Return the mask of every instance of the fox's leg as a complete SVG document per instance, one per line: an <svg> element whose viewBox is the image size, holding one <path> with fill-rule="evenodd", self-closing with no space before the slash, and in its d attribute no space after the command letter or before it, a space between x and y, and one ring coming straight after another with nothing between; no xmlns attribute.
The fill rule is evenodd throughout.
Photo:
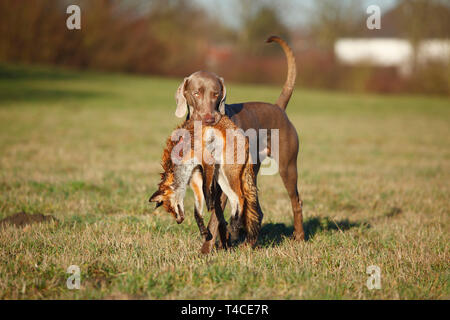
<svg viewBox="0 0 450 320"><path fill-rule="evenodd" d="M190 185L194 193L194 216L200 231L201 235L205 240L211 237L211 235L208 230L205 226L202 212L203 212L204 201L203 190L203 181L201 172L199 170L195 170L190 180Z"/></svg>
<svg viewBox="0 0 450 320"><path fill-rule="evenodd" d="M223 166L219 173L218 178L218 183L223 191L226 195L230 203L230 210L231 214L230 223L228 229L229 236L230 240L236 240L239 235L239 231L242 225L243 217L244 199L240 184L239 176L235 172L232 167L227 167L223 171Z"/></svg>
<svg viewBox="0 0 450 320"><path fill-rule="evenodd" d="M220 236L220 247L218 248L226 249L228 245L227 228L227 223L224 217L223 212L227 201L227 197L221 190L220 186L218 186L215 193L214 202L214 208L212 212L208 226L208 229L211 233L211 237L205 240L201 250L202 254L206 254L210 253L213 248L218 232Z"/></svg>
<svg viewBox="0 0 450 320"><path fill-rule="evenodd" d="M239 236L239 233L243 226L244 203L244 199L240 188L234 194L238 196L232 200L230 198L231 215L230 220L229 235L231 239L229 240L233 241L237 240Z"/></svg>
<svg viewBox="0 0 450 320"><path fill-rule="evenodd" d="M234 211L233 208L233 204L231 204L233 212L232 210L231 212L230 223L227 230L229 239L229 242L237 240L239 236L239 233L242 227L243 223L242 224L243 216L243 210L239 207L240 206L235 204L234 207Z"/></svg>
<svg viewBox="0 0 450 320"><path fill-rule="evenodd" d="M238 239L240 230L241 230L243 224L242 223L242 214L238 211L233 215L231 217L229 226L227 230L228 231L229 241L235 241Z"/></svg>
<svg viewBox="0 0 450 320"><path fill-rule="evenodd" d="M215 192L214 207L214 212L211 217L215 215L219 222L218 228L220 239L220 244L219 248L226 249L231 245L227 232L227 223L223 214L225 205L227 200L226 195L222 191L219 186Z"/></svg>
<svg viewBox="0 0 450 320"><path fill-rule="evenodd" d="M216 190L215 189L214 176L216 171L216 167L215 165L211 165L203 164L203 192L207 207L208 211L209 210L213 209L214 205L213 202L215 198L215 194Z"/></svg>

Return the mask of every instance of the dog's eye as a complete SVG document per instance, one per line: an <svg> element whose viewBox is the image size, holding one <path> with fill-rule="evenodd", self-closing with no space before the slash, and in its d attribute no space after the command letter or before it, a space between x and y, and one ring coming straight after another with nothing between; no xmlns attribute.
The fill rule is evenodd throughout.
<svg viewBox="0 0 450 320"><path fill-rule="evenodd" d="M194 94L194 96L198 97L199 96L199 92L195 91L197 92L192 93Z"/></svg>
<svg viewBox="0 0 450 320"><path fill-rule="evenodd" d="M213 93L214 97L218 97L219 96L219 92L215 92Z"/></svg>

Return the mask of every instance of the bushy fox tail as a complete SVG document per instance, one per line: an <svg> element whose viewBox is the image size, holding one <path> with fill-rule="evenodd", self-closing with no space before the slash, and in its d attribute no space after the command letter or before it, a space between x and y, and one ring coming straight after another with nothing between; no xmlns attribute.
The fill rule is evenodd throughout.
<svg viewBox="0 0 450 320"><path fill-rule="evenodd" d="M253 170L253 165L249 159L244 168L242 183L242 188L244 196L244 226L247 233L247 239L251 242L256 242L259 232L261 226L262 218L262 213L259 208L257 194L257 187L255 183L255 176Z"/></svg>

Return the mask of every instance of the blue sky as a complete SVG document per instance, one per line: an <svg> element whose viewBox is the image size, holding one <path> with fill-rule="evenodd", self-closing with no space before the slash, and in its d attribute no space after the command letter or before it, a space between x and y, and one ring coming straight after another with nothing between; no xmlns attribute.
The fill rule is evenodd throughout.
<svg viewBox="0 0 450 320"><path fill-rule="evenodd" d="M315 4L315 0L277 0L277 3L282 9L284 21L288 26L304 25L308 23L308 19ZM233 27L239 27L239 17L236 17L236 7L239 6L239 0L194 0L218 18L223 19L226 24ZM366 7L373 4L380 6L382 13L391 8L396 4L396 0L360 0L362 6ZM346 0L334 0L341 2L348 1ZM264 2L264 0L259 1Z"/></svg>

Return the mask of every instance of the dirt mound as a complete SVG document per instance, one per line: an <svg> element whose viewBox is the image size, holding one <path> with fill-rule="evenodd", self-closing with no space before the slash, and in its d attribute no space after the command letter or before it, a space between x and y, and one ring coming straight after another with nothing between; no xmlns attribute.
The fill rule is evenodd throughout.
<svg viewBox="0 0 450 320"><path fill-rule="evenodd" d="M30 224L54 221L58 221L56 218L50 215L36 214L28 214L24 212L19 212L0 220L0 227L4 226L9 224L18 227L23 227Z"/></svg>

